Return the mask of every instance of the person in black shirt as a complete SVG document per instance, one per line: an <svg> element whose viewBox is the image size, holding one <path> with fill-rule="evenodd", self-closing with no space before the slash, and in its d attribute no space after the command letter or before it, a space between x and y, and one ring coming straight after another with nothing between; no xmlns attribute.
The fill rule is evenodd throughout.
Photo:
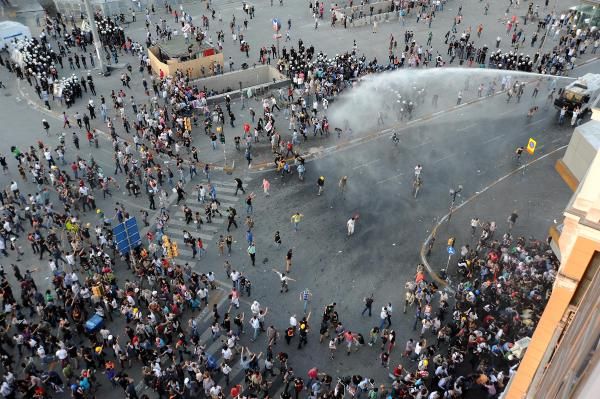
<svg viewBox="0 0 600 399"><path fill-rule="evenodd" d="M236 178L234 179L237 185L236 184L236 189L234 195L238 195L237 194L240 189L245 195L245 191L243 187L243 183L241 179L240 178Z"/></svg>

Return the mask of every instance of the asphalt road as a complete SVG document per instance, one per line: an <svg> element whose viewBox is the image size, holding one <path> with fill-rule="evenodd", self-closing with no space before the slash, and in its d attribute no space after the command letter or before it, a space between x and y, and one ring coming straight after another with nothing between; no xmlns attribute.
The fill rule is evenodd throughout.
<svg viewBox="0 0 600 399"><path fill-rule="evenodd" d="M319 316L324 305L335 300L343 323L350 329L367 335L369 329L378 323L378 308L389 301L394 305L393 326L398 333L399 347L411 336L412 314L401 315L404 282L413 277L420 245L437 219L446 213L450 204L448 190L462 183L464 188L459 201L483 189L517 167L512 160L513 150L534 136L539 146L533 158L542 156L568 143L573 128L556 126L556 110L542 108L531 121L525 115L530 104L531 87L527 87L520 104L507 103L502 95L440 114L426 121L400 125L401 143L395 147L386 134L355 146L346 146L308 164L306 180L300 183L294 174L283 182L271 171L252 173L238 168L236 172L258 196L255 203L257 266L252 269L245 251L244 229L236 229L232 263L246 272L254 285L252 298L269 307L268 324L272 323L283 333L291 313L302 314L299 292L308 287L314 294L310 305L312 330L307 348L299 355L291 348L292 366L301 373L315 365L334 375L363 374L385 382L386 371L378 366L376 349L365 347L348 359L340 352L335 361L329 360L326 350L317 344ZM559 217L570 192L553 173L552 165L560 151L489 191L490 195L459 211L445 232L468 241L468 220L473 216L503 221L515 205L520 209L519 228L539 238L544 237L552 219ZM287 0L281 12L269 11L265 1L255 1L261 25L252 23L248 36L255 49L264 37L270 37L270 19L275 13L285 21L288 12L305 41L318 43L330 53L348 49L354 35L367 56L386 56L388 33L402 34L394 24L381 24L377 35L370 34L370 28L356 28L347 32L331 30L326 22L315 32L305 2ZM23 98L11 76L2 68L0 77L8 87L1 92L3 138L0 151L8 155L11 144L26 148L41 139L54 146L58 143L59 119L50 119L55 134L49 138L44 137L40 120L52 117ZM270 268L283 269L285 252L291 247L294 251L291 288L288 294L279 294L277 278ZM206 257L196 263L197 271L213 270L222 281L225 277L213 238ZM494 1L482 40L491 43L504 26L497 20L505 5ZM116 201L121 201L135 213L147 206L146 198L136 200L119 191L109 200L98 199L99 207L110 210ZM83 139L80 154L87 157L90 153L108 171L113 165L109 141L102 137L100 150L89 150ZM244 215L243 201L232 198L228 188L233 177L217 173L214 178L219 182L223 195ZM435 39L444 34L454 13L451 6L434 21ZM411 195L413 167L422 163L424 185L416 200ZM466 23L476 25L483 5L472 0L463 10ZM47 265L27 256L22 265L38 266L40 286L49 285ZM114 73L109 79L97 79L98 91L107 95L111 89L121 85ZM373 318L360 317L363 296L375 295ZM293 232L289 217L297 210L305 215L299 233ZM354 236L346 240L346 220L356 214L360 215ZM342 200L336 189L338 179L344 175L349 176L347 196ZM260 183L265 176L272 182L272 197L263 198ZM217 291L211 300L227 310L226 291ZM233 54L237 63L245 59L226 38L225 54ZM221 8L225 26L229 14L239 7L238 3L226 3ZM316 178L326 176L324 196L317 196ZM272 243L274 230L280 230L284 244L278 250ZM309 142L309 146L327 146L337 144L334 138ZM435 248L433 258L437 266L446 259L440 246ZM15 175L15 163L11 160L12 175L0 177L0 183L5 187ZM577 69L576 75L597 70L596 62ZM264 340L253 343L245 341L253 350L264 350ZM456 91L450 91L444 98L448 106L455 101ZM422 41L429 30L420 25L415 30ZM209 232L214 236L225 231L221 223ZM131 33L140 37L144 30L133 24ZM69 151L66 158L71 161L75 155L68 137ZM200 132L201 150L210 153ZM32 192L34 185L20 183L26 192ZM399 360L399 350L392 354L391 365ZM123 322L114 323L113 331L122 331ZM538 102L544 102L545 91L541 89ZM139 80L133 91L141 96ZM249 303L243 302L242 309L249 313ZM127 272L119 271L120 278L127 278ZM468 98L474 98L474 84ZM189 261L189 256L182 256L180 261ZM94 222L94 215L83 218ZM210 154L217 161L221 155ZM174 215L180 210L170 207Z"/></svg>
<svg viewBox="0 0 600 399"><path fill-rule="evenodd" d="M434 118L399 127L401 142L395 147L387 135L337 151L324 158L308 163L306 180L300 183L294 174L283 182L271 171L250 174L243 178L248 184L247 189L259 194L255 202L257 266L251 268L245 249L244 229L236 229L232 264L246 273L254 285L252 297L270 308L268 321L283 331L291 313L302 314L299 292L308 287L313 293L311 305L313 332L302 356L295 356L297 349L289 349L295 369L304 370L316 365L334 374L362 374L385 380L385 370L371 367L376 364L377 351L365 347L348 361L340 355L332 362L315 340L318 320L323 305L336 301L342 321L349 329L367 334L372 326L378 324L377 312L370 318L357 316L362 309L362 297L374 293L375 309L389 301L395 306L396 312L393 318L399 345L409 337L417 336L411 331L412 314L400 315L404 282L413 277L420 245L437 219L447 212L449 205L448 189L461 183L464 188L460 201L512 171L516 166L511 158L515 148L533 135L539 143L535 158L567 144L572 130L569 126L557 127L555 109L542 107L531 121L525 115L531 101L529 86L520 104L506 103L505 96L500 95L442 113ZM483 220L488 217L503 221L514 205L510 200L518 199L523 209L519 223L527 227L527 234L543 238L550 224L549 219L559 216L570 193L554 175L550 158L536 165L536 172L515 175L493 198L476 202L472 211ZM4 112L15 117L6 118L5 127L12 135L2 146L34 144L22 132L24 127L41 117L23 101L8 101ZM295 249L290 294L279 294L277 278L270 268L283 269L285 252L290 248ZM226 279L213 241L208 244L209 253L195 267L201 271L214 270L222 281ZM410 196L413 166L422 163L424 185L416 200ZM454 217L448 234L458 236L467 230L471 214L468 207L463 215ZM117 200L125 202L130 209L145 208L145 200L136 201L116 192L115 197L98 203L107 209ZM106 141L101 141L101 150L93 150L93 156L110 168L110 154ZM354 236L346 240L346 220L355 213L360 215ZM289 218L295 210L305 214L299 233L294 233ZM343 174L349 177L346 199L342 200L336 190L337 181ZM272 197L263 199L260 183L265 176L272 181ZM212 300L224 311L228 305L225 291L214 292ZM524 189L542 185L558 200L550 201L545 190L536 197ZM327 177L324 196L316 196L316 178L321 175ZM274 230L280 230L284 244L279 250L271 243ZM226 186L231 183L232 176L218 175L214 178ZM29 258L24 263L39 266L43 280L45 265ZM440 263L446 258L437 246L433 256ZM264 342L246 343L254 350L264 350ZM582 74L597 67L596 62L577 71ZM245 208L241 200L236 206L242 215ZM399 351L392 355L391 364L399 360ZM118 321L112 331L118 331L124 326ZM224 232L224 225L219 225L214 233ZM545 90L541 90L538 101L543 102ZM524 205L533 198L535 206ZM181 261L189 261L189 256L182 256ZM119 273L124 278L128 275L123 271Z"/></svg>
<svg viewBox="0 0 600 399"><path fill-rule="evenodd" d="M447 213L450 205L449 189L462 185L464 190L457 199L456 205L514 171L519 165L512 157L517 146L525 146L531 136L539 142L535 154L523 156L523 163L541 160L508 178L456 213L451 222L442 228L431 259L437 270L444 266L447 258L444 243L449 236L455 236L457 248L466 243L473 245L469 224L471 217L478 217L483 221L496 220L500 232L504 232L506 217L516 208L521 218L513 234L544 239L555 219L559 219L571 192L553 169L554 162L561 157L574 129L567 124L559 128L555 108L542 106L546 91L541 88L537 100L541 110L530 120L525 116L532 103L532 88L528 87L519 105L514 98L508 105L504 94L439 115L436 119L412 125L401 130L401 143L395 147L387 135L308 163L306 181L300 182L295 174L283 180L272 171L257 175L271 180L273 195L269 198L257 198L256 207L258 259L269 258L269 263L249 272L258 292L267 291L273 282L267 273L271 266L283 267L285 248L294 248L293 293L271 303L270 308L285 325L289 313L302 311L298 293L306 287L313 291L312 310L319 313L327 303L337 302L341 318L347 328L365 333L379 321L376 313L372 319L359 317L364 297L375 293L375 309L389 301L395 305L399 344L417 335L411 331L412 314L400 315L404 283L413 278L418 263L420 246L438 219ZM370 365L377 353L366 348L348 372L380 374ZM413 167L418 163L423 166L423 186L416 200L412 196ZM322 351L301 357L302 369L328 361ZM305 216L299 234L292 231L289 218L296 210ZM354 236L346 238L346 221L353 215L360 215ZM271 237L275 229L282 231L283 250L273 248ZM347 192L343 200L337 188L338 179L348 175ZM326 178L324 195L318 197L316 181L320 175ZM260 179L255 179L253 189L260 193ZM391 365L399 358L397 353L392 356ZM598 65L590 64L589 71Z"/></svg>

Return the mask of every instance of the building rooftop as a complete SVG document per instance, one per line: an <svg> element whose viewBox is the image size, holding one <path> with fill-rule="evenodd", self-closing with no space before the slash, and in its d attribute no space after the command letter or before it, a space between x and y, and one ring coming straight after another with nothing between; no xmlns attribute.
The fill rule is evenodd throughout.
<svg viewBox="0 0 600 399"><path fill-rule="evenodd" d="M191 54L197 54L213 47L203 43L202 44L198 43L195 39L191 38L188 43L185 42L185 38L182 36L174 36L173 38L165 43L161 43L157 44L162 53L170 58L177 58L186 57L190 54L189 49L191 45Z"/></svg>

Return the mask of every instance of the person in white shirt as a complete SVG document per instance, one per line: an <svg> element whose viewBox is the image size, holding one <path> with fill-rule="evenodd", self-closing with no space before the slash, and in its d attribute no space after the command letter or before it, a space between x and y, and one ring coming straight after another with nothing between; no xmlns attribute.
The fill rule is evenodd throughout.
<svg viewBox="0 0 600 399"><path fill-rule="evenodd" d="M228 363L230 362L233 356L233 353L232 351L229 347L225 347L221 350L222 354L223 360Z"/></svg>
<svg viewBox="0 0 600 399"><path fill-rule="evenodd" d="M75 266L75 258L73 253L69 252L68 251L65 255L65 259L66 259L68 265L72 268L76 267Z"/></svg>
<svg viewBox="0 0 600 399"><path fill-rule="evenodd" d="M231 281L232 279L233 284L238 291L239 289L239 284L240 284L239 280L240 274L238 271L234 270L233 270L230 275Z"/></svg>
<svg viewBox="0 0 600 399"><path fill-rule="evenodd" d="M355 224L355 217L351 217L347 222L347 236L349 237L354 234Z"/></svg>
<svg viewBox="0 0 600 399"><path fill-rule="evenodd" d="M10 397L13 393L14 392L10 385L7 381L3 381L2 385L0 387L0 395L1 395L6 398Z"/></svg>
<svg viewBox="0 0 600 399"><path fill-rule="evenodd" d="M259 314L260 310L260 304L259 302L255 300L252 304L251 306L251 310L254 316L256 316Z"/></svg>
<svg viewBox="0 0 600 399"><path fill-rule="evenodd" d="M291 316L289 322L290 326L295 330L296 330L298 322L297 321L296 315L295 314Z"/></svg>
<svg viewBox="0 0 600 399"><path fill-rule="evenodd" d="M253 336L254 337L250 340L253 342L256 341L257 338L260 332L260 322L256 314L250 320L250 322L249 322L254 331Z"/></svg>
<svg viewBox="0 0 600 399"><path fill-rule="evenodd" d="M420 175L422 171L422 166L419 164L417 164L414 169L414 173L415 177L416 178L420 177Z"/></svg>
<svg viewBox="0 0 600 399"><path fill-rule="evenodd" d="M224 374L225 378L226 385L229 386L230 383L229 378L232 368L225 362L223 362L221 366L221 372Z"/></svg>
<svg viewBox="0 0 600 399"><path fill-rule="evenodd" d="M41 359L42 363L45 363L46 353L44 348L41 344L37 349L36 352L39 358Z"/></svg>
<svg viewBox="0 0 600 399"><path fill-rule="evenodd" d="M17 199L19 195L19 191L17 182L13 181L12 180L10 187L11 192L12 192L15 199Z"/></svg>
<svg viewBox="0 0 600 399"><path fill-rule="evenodd" d="M204 203L206 199L206 190L203 186L199 186L198 195L198 202Z"/></svg>
<svg viewBox="0 0 600 399"><path fill-rule="evenodd" d="M61 362L62 364L66 363L64 362L68 357L68 353L64 347L61 347L60 349L56 351L56 356Z"/></svg>

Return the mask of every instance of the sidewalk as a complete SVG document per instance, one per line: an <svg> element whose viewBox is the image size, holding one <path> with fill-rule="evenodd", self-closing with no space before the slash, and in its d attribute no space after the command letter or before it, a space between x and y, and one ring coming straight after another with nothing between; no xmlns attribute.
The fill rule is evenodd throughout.
<svg viewBox="0 0 600 399"><path fill-rule="evenodd" d="M247 100L245 109L241 108L239 96L233 96L232 111L236 116L236 129L225 126L226 146L219 145L218 150L212 150L209 138L205 137L202 121L193 129L194 145L198 148L201 161L210 163L220 168L234 164L239 169L246 169L247 162L244 157L244 152L234 149L233 137L238 135L243 137L243 124L251 122L248 108L252 107L260 116L261 110L260 99ZM353 146L388 133L387 131L374 132L358 137L342 137L338 140L334 130L336 126L331 126L330 131L334 133L329 138L321 137L314 138L309 133L309 140L298 145L295 150L306 159L315 159L349 146ZM151 100L143 94L142 77L150 82L150 75L137 72L138 58L122 54L120 64L130 63L133 67L131 90L126 89L127 98L134 94L138 106ZM267 138L263 136L261 143L253 145L252 150L253 161L251 167L251 171L260 171L272 165L273 158ZM64 108L57 103L52 104L54 110L49 112L43 107L33 89L20 81L21 96L33 102L39 111L60 120ZM116 70L108 77L94 76L98 93L103 93L107 99L110 91L122 88L120 80L121 70ZM243 14L234 3L228 2L224 4L215 4L219 13L222 5L224 15L222 24L211 20L211 32L223 28L230 16L224 12L230 9L234 13ZM438 30L451 19L456 2L449 2L445 11L439 14L432 29ZM291 141L291 132L287 128L289 122L283 118L283 112L277 112L276 117L276 124L284 142ZM406 124L398 124L392 127L405 129L415 123L435 117L437 113L425 112L417 108L414 120ZM250 22L249 29L243 32L252 43L262 36L256 34L265 27L257 24L256 19L260 20L260 15ZM246 60L228 37L223 47L226 55L231 55L237 63ZM455 104L455 93L449 93L447 98L440 97L438 113L452 110ZM143 18L139 18L127 30L127 34L139 41L143 33ZM349 38L362 31L358 28L343 30L336 28L327 34L335 37L342 35ZM503 30L503 24L497 23L488 23L481 40ZM205 13L205 3L187 5L197 23L199 16ZM475 84L471 84L471 91L464 91L463 106L477 100ZM412 17L406 21L406 29L416 30L418 34L426 35L424 25L416 24ZM474 5L465 10L465 18L479 18L479 9ZM84 111L89 97L85 95L75 103L75 109ZM323 31L306 32L305 42L310 43L316 36L323 37ZM153 18L167 18L168 23L172 24L172 18L165 15L164 7L160 6ZM131 141L124 131L118 119L116 125L118 134L125 140ZM128 99L125 107L130 121L135 120ZM95 123L92 127L102 131L107 130L105 124ZM381 29L396 29L398 24L382 24ZM373 46L369 51L369 58L379 51L378 46ZM587 62L594 58L588 52L580 61ZM443 54L445 46L442 39L436 46ZM74 71L80 76L85 76L88 72L82 69ZM296 17L301 20L310 19L303 13ZM331 49L324 47L315 49L330 52ZM58 71L63 75L72 72L67 70ZM112 109L109 109L109 116L114 117ZM512 10L516 14L522 10ZM497 20L489 15L488 19ZM377 36L376 42L383 36ZM196 83L201 87L201 80ZM341 40L336 41L338 47ZM400 36L397 31L394 36ZM548 45L554 42L548 40ZM535 25L530 23L527 27Z"/></svg>
<svg viewBox="0 0 600 399"><path fill-rule="evenodd" d="M460 281L460 277L457 273L457 263L460 258L460 248L464 245L476 248L482 229L478 228L473 236L471 232L470 222L472 218L479 218L481 224L495 220L497 228L493 239L500 240L508 230L507 218L514 210L519 216L511 232L514 238L521 236L543 241L548 237L550 228L560 219L565 206L571 196L572 192L559 175L553 169L555 162L563 156L566 145L524 165L492 183L479 192L455 206L449 221L447 214L440 218L423 244L420 253L421 261L435 281L442 287L447 286L446 282L439 276L439 271L446 268L450 279L448 290L452 291ZM447 242L450 237L455 237L455 255L448 255ZM432 236L436 237L430 257L426 256L427 246ZM496 215L496 219L490 219L488 215ZM538 185L537 181L545 181Z"/></svg>

